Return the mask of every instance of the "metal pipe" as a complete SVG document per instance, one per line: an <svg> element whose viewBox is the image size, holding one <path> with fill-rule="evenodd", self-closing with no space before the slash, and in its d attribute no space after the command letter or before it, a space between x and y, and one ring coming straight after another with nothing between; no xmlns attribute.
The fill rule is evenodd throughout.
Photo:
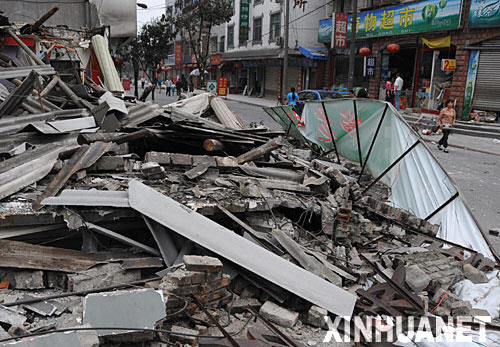
<svg viewBox="0 0 500 347"><path fill-rule="evenodd" d="M419 139L410 147L400 156L388 167L364 190L361 195L365 195L368 190L370 189L398 163L420 143L420 139Z"/></svg>
<svg viewBox="0 0 500 347"><path fill-rule="evenodd" d="M429 220L430 219L438 213L450 203L454 200L459 196L459 192L458 191L453 195L446 201L442 204L435 210L425 218L425 220Z"/></svg>
<svg viewBox="0 0 500 347"><path fill-rule="evenodd" d="M359 161L361 166L363 166L363 162L362 157L361 148L359 136L358 117L357 111L357 107L356 100L353 100L353 104L355 121L355 125L357 141L358 153Z"/></svg>
<svg viewBox="0 0 500 347"><path fill-rule="evenodd" d="M332 128L331 127L330 121L328 117L324 103L325 102L321 102L321 103L325 117L328 127L331 137L332 143L337 157L338 163L339 164L341 164L340 157L337 149L335 140Z"/></svg>
<svg viewBox="0 0 500 347"><path fill-rule="evenodd" d="M350 92L353 88L354 82L354 71L355 59L356 49L355 44L356 40L357 18L357 0L352 0L352 9L351 32L350 45L349 60L348 83L348 89Z"/></svg>

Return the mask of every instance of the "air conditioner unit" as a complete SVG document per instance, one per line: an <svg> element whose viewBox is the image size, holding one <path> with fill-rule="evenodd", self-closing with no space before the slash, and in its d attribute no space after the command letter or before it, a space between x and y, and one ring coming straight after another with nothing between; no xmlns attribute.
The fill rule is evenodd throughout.
<svg viewBox="0 0 500 347"><path fill-rule="evenodd" d="M276 44L281 47L282 45L283 47L283 39L282 37L278 37L277 39L276 37Z"/></svg>

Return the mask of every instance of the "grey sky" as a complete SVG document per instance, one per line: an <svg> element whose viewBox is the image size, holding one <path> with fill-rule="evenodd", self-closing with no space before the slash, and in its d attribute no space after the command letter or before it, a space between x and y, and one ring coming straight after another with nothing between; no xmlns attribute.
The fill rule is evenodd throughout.
<svg viewBox="0 0 500 347"><path fill-rule="evenodd" d="M157 17L161 17L161 15L165 13L165 0L137 0L137 3L143 3L147 4L148 8L147 9L143 9L137 6L137 30L139 31L143 24L147 23L153 18Z"/></svg>

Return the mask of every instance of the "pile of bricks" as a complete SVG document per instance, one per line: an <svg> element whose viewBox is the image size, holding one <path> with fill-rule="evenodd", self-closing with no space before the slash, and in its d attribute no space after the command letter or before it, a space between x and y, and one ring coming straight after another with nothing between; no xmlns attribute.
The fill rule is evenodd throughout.
<svg viewBox="0 0 500 347"><path fill-rule="evenodd" d="M398 224L411 229L416 230L429 235L436 236L440 226L433 224L423 219L419 218L404 210L393 207L383 202L370 197L364 197L357 202L358 206L366 208L370 211L378 214Z"/></svg>
<svg viewBox="0 0 500 347"><path fill-rule="evenodd" d="M167 307L167 314L174 314L178 311L180 315L185 311L190 314L194 313L198 307L192 298L193 296L206 308L217 308L222 307L231 302L232 296L227 289L230 283L229 276L222 274L222 264L219 259L206 256L184 255L183 260L184 264L164 277L159 287L167 298L166 309ZM186 306L185 310L182 309Z"/></svg>

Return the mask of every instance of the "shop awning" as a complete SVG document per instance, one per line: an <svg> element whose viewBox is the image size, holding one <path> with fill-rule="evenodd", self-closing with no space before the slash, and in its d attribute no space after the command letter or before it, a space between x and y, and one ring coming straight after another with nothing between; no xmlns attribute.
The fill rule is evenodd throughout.
<svg viewBox="0 0 500 347"><path fill-rule="evenodd" d="M422 42L427 46L432 49L439 48L450 47L451 43L451 34L447 36L438 38L431 39L427 39L423 37L422 38Z"/></svg>
<svg viewBox="0 0 500 347"><path fill-rule="evenodd" d="M328 58L328 53L326 48L324 47L320 47L308 48L300 46L299 47L299 51L306 57L310 59L325 60L329 59Z"/></svg>

